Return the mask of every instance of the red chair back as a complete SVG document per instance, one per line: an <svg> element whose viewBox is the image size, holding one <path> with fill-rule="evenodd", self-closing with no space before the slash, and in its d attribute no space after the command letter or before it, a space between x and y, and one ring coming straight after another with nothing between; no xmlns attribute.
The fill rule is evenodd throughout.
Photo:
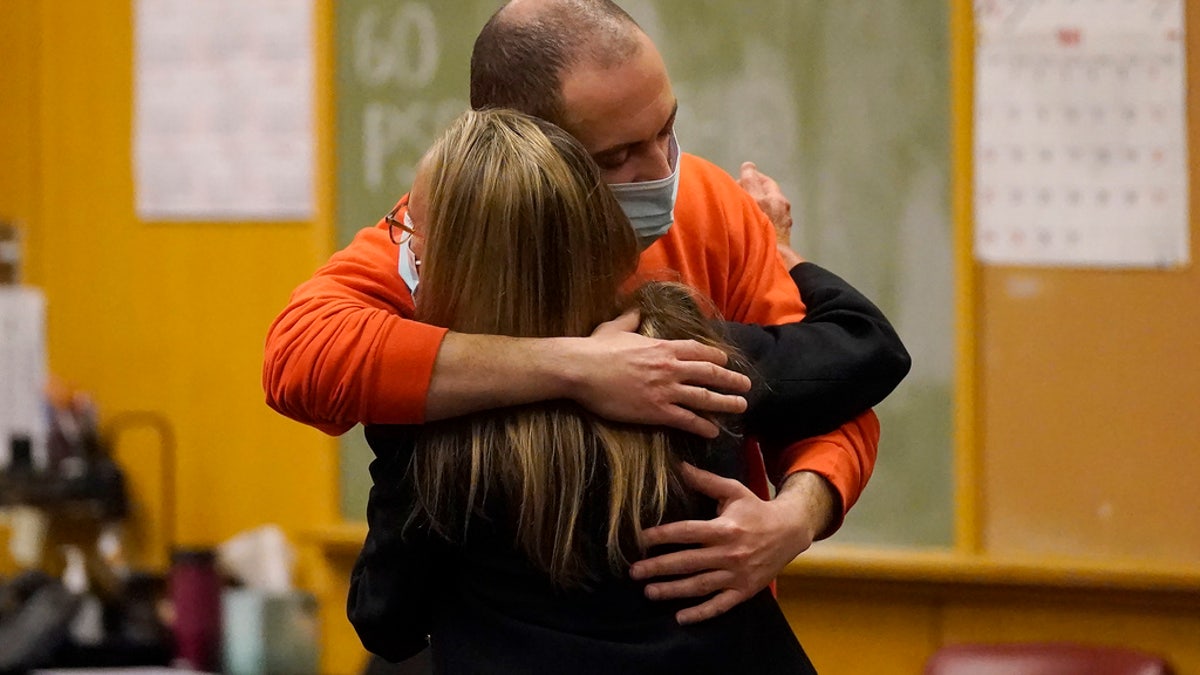
<svg viewBox="0 0 1200 675"><path fill-rule="evenodd" d="M976 645L966 644L943 647L926 663L925 675L1172 675L1172 670L1163 658L1135 650L1120 648L1058 643L1017 643L1013 644Z"/></svg>

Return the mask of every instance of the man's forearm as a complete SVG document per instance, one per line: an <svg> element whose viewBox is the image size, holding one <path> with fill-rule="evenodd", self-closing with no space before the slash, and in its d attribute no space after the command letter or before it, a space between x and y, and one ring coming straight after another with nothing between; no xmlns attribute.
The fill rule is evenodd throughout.
<svg viewBox="0 0 1200 675"><path fill-rule="evenodd" d="M860 497L873 471L877 455L879 436L878 418L870 410L833 432L781 447L762 443L763 454L769 477L781 488L789 477L808 472L822 477L832 489L835 496L829 522L816 535L817 540L829 536L839 527L846 513Z"/></svg>
<svg viewBox="0 0 1200 675"><path fill-rule="evenodd" d="M741 395L751 387L749 377L724 368L728 357L725 351L690 340L658 340L634 333L639 321L636 312L630 312L603 324L589 337L539 339L448 333L440 346L427 391L425 420L438 420L484 410L554 399L571 399L605 419L622 422L670 426L706 437L715 437L720 430L706 415L743 413L747 403Z"/></svg>
<svg viewBox="0 0 1200 675"><path fill-rule="evenodd" d="M426 420L435 421L485 410L569 397L571 364L565 339L553 338L540 339L468 334L449 332L443 341L435 363L426 401Z"/></svg>
<svg viewBox="0 0 1200 675"><path fill-rule="evenodd" d="M799 471L788 476L778 490L774 500L778 504L786 506L788 514L805 529L806 534L802 538L806 545L824 536L840 519L839 515L841 511L840 498L833 486L824 478L818 474L810 471Z"/></svg>

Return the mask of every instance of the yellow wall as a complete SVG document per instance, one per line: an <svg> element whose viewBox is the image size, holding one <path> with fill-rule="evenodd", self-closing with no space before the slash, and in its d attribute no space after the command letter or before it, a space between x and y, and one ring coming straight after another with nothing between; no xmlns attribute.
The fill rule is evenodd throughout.
<svg viewBox="0 0 1200 675"><path fill-rule="evenodd" d="M28 221L34 213L38 200L38 185L34 171L37 136L37 118L34 104L37 81L37 35L31 28L34 20L33 2L0 2L0 59L6 64L0 71L0 150L0 220Z"/></svg>
<svg viewBox="0 0 1200 675"><path fill-rule="evenodd" d="M265 329L293 287L326 258L332 248L330 132L332 94L330 0L317 1L320 209L312 223L140 223L134 215L131 157L132 31L130 0L1 0L0 10L0 144L0 218L18 218L26 228L26 281L45 290L49 303L48 341L51 371L96 397L106 420L127 410L160 411L170 422L177 438L177 469L170 486L176 507L170 524L178 544L210 544L262 522L277 522L306 544L308 582L324 599L326 671L355 673L363 656L342 614L348 564L361 540L361 529L336 527L336 460L333 441L274 414L263 405L258 375ZM1101 572L1079 590L1062 591L1059 581L1032 579L1018 587L997 576L966 584L962 577L975 569L962 560L945 563L952 579L929 567L895 580L887 569L856 577L864 563L853 561L838 572L800 563L781 586L783 605L824 673L914 673L937 644L966 639L1072 639L1130 641L1171 654L1181 673L1199 672L1196 582L1181 582L1182 607L1160 592L1101 593L1110 577ZM966 261L960 268L963 374L958 424L959 544L968 554L981 551L988 512L977 502L986 467L975 453L1009 441L997 435L976 444L974 268ZM139 432L122 437L119 451L131 473L139 508L144 561L161 564L164 558L159 500L161 473L153 433ZM960 220L969 215L969 202L960 199L955 208ZM959 22L970 3L954 0ZM957 117L970 111L959 96Z"/></svg>
<svg viewBox="0 0 1200 675"><path fill-rule="evenodd" d="M1187 141L1192 149L1190 266L1166 270L1113 270L978 266L977 368L981 388L976 412L981 426L979 482L981 542L988 552L1033 555L1071 555L1195 564L1200 558L1200 503L1195 486L1200 472L1200 442L1194 425L1200 401L1200 241L1196 152L1200 131L1200 3L1188 1L1186 15ZM969 180L955 190L970 191Z"/></svg>
<svg viewBox="0 0 1200 675"><path fill-rule="evenodd" d="M325 199L320 217L311 222L279 224L247 223L160 224L139 222L134 213L131 155L132 73L131 3L126 0L4 0L0 5L0 74L4 103L0 107L0 217L19 217L27 234L26 282L43 289L48 299L48 348L51 373L95 396L105 421L121 411L155 411L167 416L177 440L173 527L177 544L212 544L251 526L273 521L292 531L333 518L336 462L332 440L272 413L264 404L258 377L266 328L290 291L329 255L331 236ZM143 514L159 515L157 438L147 430L123 435L119 450L131 474ZM162 563L161 527L143 527L146 561Z"/></svg>

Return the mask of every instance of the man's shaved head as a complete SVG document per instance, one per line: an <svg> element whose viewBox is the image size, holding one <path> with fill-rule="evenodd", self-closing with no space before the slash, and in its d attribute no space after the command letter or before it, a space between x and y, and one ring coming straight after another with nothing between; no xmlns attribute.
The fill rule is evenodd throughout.
<svg viewBox="0 0 1200 675"><path fill-rule="evenodd" d="M483 28L475 43L470 66L470 99L473 108L503 107L515 109L563 126L565 121L562 94L563 74L570 68L583 64L607 69L625 62L641 48L641 29L627 13L610 0L513 0L497 11Z"/></svg>

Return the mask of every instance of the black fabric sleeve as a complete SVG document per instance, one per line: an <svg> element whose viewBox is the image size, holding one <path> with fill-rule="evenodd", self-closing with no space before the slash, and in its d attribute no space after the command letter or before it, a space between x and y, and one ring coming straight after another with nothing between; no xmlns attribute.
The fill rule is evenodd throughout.
<svg viewBox="0 0 1200 675"><path fill-rule="evenodd" d="M427 648L435 593L445 584L439 572L444 569L445 543L422 526L404 527L415 503L412 482L406 475L412 445L408 433L395 431L404 427L368 426L366 434L377 457L370 465L372 482L367 508L368 534L353 568L347 604L348 617L365 648L389 661L399 662Z"/></svg>
<svg viewBox="0 0 1200 675"><path fill-rule="evenodd" d="M750 360L754 385L748 397L748 409L744 419L747 431L766 443L783 444L832 431L882 401L908 374L912 360L890 322L873 303L837 275L806 261L789 270L807 307L806 317L800 322L773 327L727 322L724 327L731 340Z"/></svg>

